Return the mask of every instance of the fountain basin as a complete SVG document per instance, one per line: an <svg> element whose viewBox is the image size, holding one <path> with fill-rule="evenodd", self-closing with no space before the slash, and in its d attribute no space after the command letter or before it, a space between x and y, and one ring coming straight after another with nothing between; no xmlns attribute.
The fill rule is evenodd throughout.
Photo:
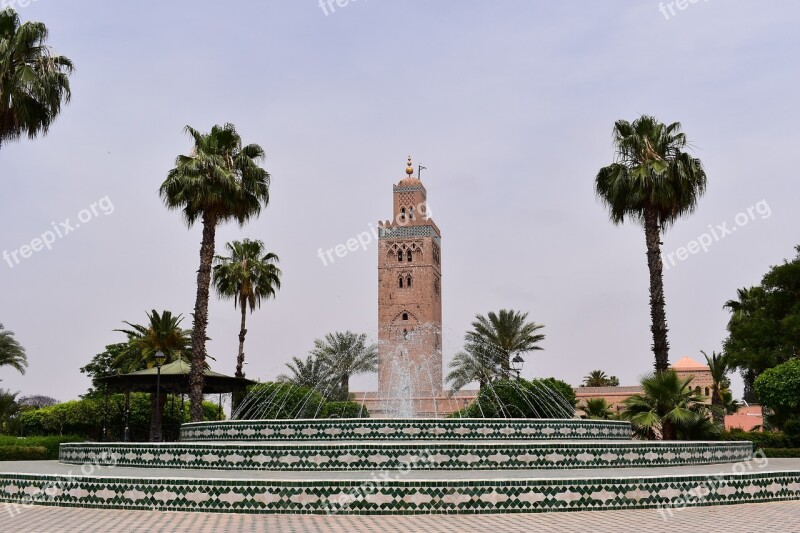
<svg viewBox="0 0 800 533"><path fill-rule="evenodd" d="M392 441L415 440L480 440L491 439L514 440L629 440L633 437L629 422L573 419L449 419L433 418L383 419L365 418L361 419L330 419L240 420L188 423L181 426L181 441L201 442L216 441L354 441L377 440Z"/></svg>

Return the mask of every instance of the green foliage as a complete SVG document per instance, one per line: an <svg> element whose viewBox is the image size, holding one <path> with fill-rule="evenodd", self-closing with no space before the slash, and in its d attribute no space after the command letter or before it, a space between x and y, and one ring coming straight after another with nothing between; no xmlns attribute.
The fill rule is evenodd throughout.
<svg viewBox="0 0 800 533"><path fill-rule="evenodd" d="M268 382L262 384L258 384L251 387L248 394L241 406L242 412L238 413L238 418L243 420L256 419L282 419L317 418L322 410L325 403L324 397L315 390L281 382Z"/></svg>
<svg viewBox="0 0 800 533"><path fill-rule="evenodd" d="M58 459L59 444L67 442L81 442L85 440L83 437L73 435L71 436L56 436L34 437L24 437L24 438L9 436L0 436L0 450L11 447L34 448L43 448L46 452L44 459L53 460Z"/></svg>
<svg viewBox="0 0 800 533"><path fill-rule="evenodd" d="M60 112L62 104L68 102L71 96L69 78L73 70L72 62L66 57L53 54L51 47L47 46L48 30L42 22L27 22L21 25L18 14L12 9L4 7L9 3L3 2L4 9L0 9L0 96L0 146L24 136L32 138L41 133L46 134L50 126Z"/></svg>
<svg viewBox="0 0 800 533"><path fill-rule="evenodd" d="M792 416L800 415L800 359L793 359L763 372L755 381L754 386L759 398L762 403L773 410L776 414L770 421L781 427Z"/></svg>
<svg viewBox="0 0 800 533"><path fill-rule="evenodd" d="M124 439L125 417L125 398L121 393L107 397L92 397L25 412L19 416L20 430L24 436L77 435L90 440L120 440ZM149 439L151 409L150 395L145 393L132 393L130 397L130 437L132 441L145 441ZM189 421L188 405L173 396L169 396L164 410L163 427L164 440L173 441L178 439L180 425ZM203 402L204 420L218 420L218 406L211 402ZM105 439L103 433L105 427Z"/></svg>
<svg viewBox="0 0 800 533"><path fill-rule="evenodd" d="M14 333L4 329L3 323L0 323L0 367L5 366L9 366L24 374L25 369L28 365L27 358L24 348L21 345L14 337ZM0 132L0 140L2 140L2 135Z"/></svg>
<svg viewBox="0 0 800 533"><path fill-rule="evenodd" d="M41 446L8 446L4 447L0 447L0 461L21 461L42 460L49 459L47 449Z"/></svg>
<svg viewBox="0 0 800 533"><path fill-rule="evenodd" d="M730 358L730 364L739 370L744 379L746 390L745 399L752 402L756 399L752 394L755 379L765 371L799 356L800 336L800 245L795 258L773 267L766 273L759 285L753 287L738 289L736 299L729 300L724 307L732 313L727 328L730 336L724 341L724 351Z"/></svg>
<svg viewBox="0 0 800 533"><path fill-rule="evenodd" d="M762 448L764 455L768 458L800 458L800 448Z"/></svg>
<svg viewBox="0 0 800 533"><path fill-rule="evenodd" d="M580 385L583 387L614 387L619 386L619 379L615 376L610 376L601 370L594 370L584 377L584 382Z"/></svg>
<svg viewBox="0 0 800 533"><path fill-rule="evenodd" d="M321 361L325 369L325 373L330 376L330 381L322 384L321 390L335 391L335 395L327 391L326 396L332 400L349 401L349 380L353 375L376 372L378 365L378 349L376 344L368 344L366 334L357 334L351 331L328 333L324 339L316 339L311 354L316 360Z"/></svg>
<svg viewBox="0 0 800 533"><path fill-rule="evenodd" d="M497 381L481 390L476 400L462 410L450 415L453 418L570 418L574 416L571 406L576 404L574 392L570 386L562 381L551 378L537 380L503 380Z"/></svg>
<svg viewBox="0 0 800 533"><path fill-rule="evenodd" d="M604 398L591 398L586 400L585 405L581 406L584 413L583 418L598 420L611 420L614 416L611 406Z"/></svg>
<svg viewBox="0 0 800 533"><path fill-rule="evenodd" d="M767 431L744 431L740 429L732 429L722 433L721 439L728 441L750 441L754 443L755 448L767 448L771 449L780 448L786 448L790 447L790 442L788 438L784 433Z"/></svg>
<svg viewBox="0 0 800 533"><path fill-rule="evenodd" d="M317 418L369 418L369 413L367 409L364 405L357 402L351 401L341 402L343 401L336 401L332 402L328 402L324 404Z"/></svg>
<svg viewBox="0 0 800 533"><path fill-rule="evenodd" d="M696 436L705 430L711 430L701 419L709 415L702 402L704 398L689 386L692 378L680 378L673 369L645 377L640 381L645 393L631 396L624 401L625 410L622 417L630 421L636 435L649 439L663 438L665 440L672 440L686 438L690 435Z"/></svg>

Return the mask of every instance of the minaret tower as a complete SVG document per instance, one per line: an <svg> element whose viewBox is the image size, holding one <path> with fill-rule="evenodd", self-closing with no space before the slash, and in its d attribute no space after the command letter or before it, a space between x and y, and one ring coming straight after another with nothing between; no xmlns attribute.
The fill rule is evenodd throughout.
<svg viewBox="0 0 800 533"><path fill-rule="evenodd" d="M379 356L379 397L392 399L402 396L421 399L439 396L442 390L441 291L441 233L431 217L431 211L428 207L426 190L419 178L415 177L410 155L406 170L407 176L393 186L394 215L392 220L380 223L378 262L378 314L380 347Z"/></svg>

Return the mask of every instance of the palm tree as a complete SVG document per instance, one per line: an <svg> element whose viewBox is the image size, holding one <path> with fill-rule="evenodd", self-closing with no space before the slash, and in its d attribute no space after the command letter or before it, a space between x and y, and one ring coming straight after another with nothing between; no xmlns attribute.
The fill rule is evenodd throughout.
<svg viewBox="0 0 800 533"><path fill-rule="evenodd" d="M593 370L585 377L581 386L586 387L604 387L619 386L619 379L615 376L608 376L603 370Z"/></svg>
<svg viewBox="0 0 800 533"><path fill-rule="evenodd" d="M449 365L450 371L446 377L446 381L451 384L451 394L457 392L468 384L474 382L478 382L480 390L496 379L503 373L496 357L490 352L484 349L480 345L473 343L467 343L464 351L456 353Z"/></svg>
<svg viewBox="0 0 800 533"><path fill-rule="evenodd" d="M676 440L680 427L688 427L697 423L697 418L703 415L703 397L689 386L692 378L680 378L674 370L667 370L666 372L656 373L640 380L645 393L631 396L623 402L625 410L622 417L630 421L639 435L648 438L656 438L660 437L664 440Z"/></svg>
<svg viewBox="0 0 800 533"><path fill-rule="evenodd" d="M239 346L235 376L243 379L244 345L246 333L246 314L248 307L251 313L255 310L256 306L260 307L262 299L274 298L281 285L281 271L277 265L279 259L276 254L264 252L264 243L259 240L244 239L243 241L235 241L225 244L230 256L226 257L219 256L215 257L216 264L213 270L213 282L219 297L233 299L235 307L241 308L241 325L239 335Z"/></svg>
<svg viewBox="0 0 800 533"><path fill-rule="evenodd" d="M148 368L152 368L155 364L154 356L159 351L165 354L167 364L179 359L191 362L191 339L192 331L180 327L183 315L173 315L170 311L166 310L160 313L153 309L147 316L149 322L145 325L134 324L128 321L124 321L131 329L118 329L114 331L125 333L128 337L127 349L118 356L117 365L121 368L129 368L133 371Z"/></svg>
<svg viewBox="0 0 800 533"><path fill-rule="evenodd" d="M328 383L327 369L323 361L312 355L308 355L305 361L297 357L292 357L292 361L286 364L290 371L291 375L282 374L277 377L277 381L281 382L290 383L297 386L320 390L324 389Z"/></svg>
<svg viewBox="0 0 800 533"><path fill-rule="evenodd" d="M760 308L761 308L764 291L763 287L759 286L752 286L754 287L737 289L737 300L729 300L723 305L723 309L727 309L732 313L731 320L737 320L745 316L749 316Z"/></svg>
<svg viewBox="0 0 800 533"><path fill-rule="evenodd" d="M68 58L53 54L51 47L47 46L48 30L42 22L28 22L21 24L17 13L9 8L0 10L0 149L4 143L18 139L25 134L31 139L41 133L45 135L61 109L62 104L69 102L71 96L69 76L73 71L73 64Z"/></svg>
<svg viewBox="0 0 800 533"><path fill-rule="evenodd" d="M203 420L202 405L206 350L205 345L208 320L208 304L217 225L234 219L241 225L260 214L261 209L268 204L270 175L256 163L264 158L264 150L256 144L244 145L233 124L213 127L210 133L204 134L187 125L185 131L192 137L194 144L191 154L178 156L176 164L160 187L160 196L169 209L181 209L188 227L200 220L203 226L195 306L193 316L192 359L190 381L191 418L194 422Z"/></svg>
<svg viewBox="0 0 800 533"><path fill-rule="evenodd" d="M504 379L509 379L511 371L511 361L514 356L537 350L542 350L538 343L544 340L545 336L537 332L545 326L531 322L526 322L528 314L515 311L502 309L498 313L490 312L487 316L477 315L476 321L472 323L473 331L468 332L465 336L466 343L477 346L484 352L491 353L501 368L501 374Z"/></svg>
<svg viewBox="0 0 800 533"><path fill-rule="evenodd" d="M190 360L192 331L179 328L183 319L182 315L174 315L169 311L158 312L153 309L148 315L148 324L143 326L124 321L131 328L115 330L126 334L128 338L127 346L118 356L114 364L119 368L129 368L133 370L145 368L152 368L155 364L155 354L160 351L165 355L167 364L178 360ZM166 394L158 395L159 404L156 404L156 395L151 393L151 412L150 441L156 441L161 434L160 423L163 419L163 413L166 402Z"/></svg>
<svg viewBox="0 0 800 533"><path fill-rule="evenodd" d="M612 419L614 415L610 404L603 398L591 398L586 400L582 409L584 412L584 418L603 420L608 420Z"/></svg>
<svg viewBox="0 0 800 533"><path fill-rule="evenodd" d="M339 386L339 400L345 401L349 399L349 380L351 376L363 373L376 372L378 367L378 349L376 344L367 344L367 334L357 334L349 331L343 333L337 332L327 334L324 339L316 339L311 355L320 361L326 367L330 377L331 386Z"/></svg>
<svg viewBox="0 0 800 533"><path fill-rule="evenodd" d="M28 366L27 357L24 349L18 341L14 337L14 333L4 329L3 323L0 323L0 367L5 366L9 366L17 370L23 375L27 366Z"/></svg>
<svg viewBox="0 0 800 533"><path fill-rule="evenodd" d="M706 360L711 372L712 384L712 391L711 398L712 412L715 423L720 425L724 425L724 418L726 410L725 401L723 397L725 391L729 391L730 382L726 375L732 370L729 363L729 357L712 351L712 355L710 356L701 350Z"/></svg>
<svg viewBox="0 0 800 533"><path fill-rule="evenodd" d="M682 151L688 144L679 122L666 126L653 117L644 115L632 123L621 119L615 123L613 139L616 151L616 162L601 169L596 176L595 189L597 195L609 209L611 221L615 224L622 224L627 218L644 226L650 282L651 329L656 372L666 372L669 367L669 345L663 285L663 265L661 255L661 236L672 223L682 216L693 212L700 197L706 190L706 174L700 160Z"/></svg>

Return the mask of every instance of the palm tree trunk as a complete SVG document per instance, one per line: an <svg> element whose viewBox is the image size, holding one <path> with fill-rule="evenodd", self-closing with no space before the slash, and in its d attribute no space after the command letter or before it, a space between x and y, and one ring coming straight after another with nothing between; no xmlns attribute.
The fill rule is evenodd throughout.
<svg viewBox="0 0 800 533"><path fill-rule="evenodd" d="M340 386L341 388L340 392L341 396L341 401L349 401L349 375L345 374L341 378Z"/></svg>
<svg viewBox="0 0 800 533"><path fill-rule="evenodd" d="M244 359L244 344L247 331L246 326L246 302L241 298L241 323L239 337L239 350L237 356L237 361L235 377L240 378L244 378L245 376L243 369ZM231 413L235 412L238 407L246 395L246 392L242 390L237 390L232 392L231 399Z"/></svg>
<svg viewBox="0 0 800 533"><path fill-rule="evenodd" d="M205 342L207 334L209 293L210 289L212 263L215 250L215 233L217 221L213 215L203 214L203 232L200 253L200 266L198 271L196 301L193 317L192 350L193 350L189 383L190 387L190 413L192 422L202 421L203 417L202 407L206 351Z"/></svg>
<svg viewBox="0 0 800 533"><path fill-rule="evenodd" d="M674 425L670 421L666 420L662 420L661 436L661 440L667 440L665 441L676 440L677 437Z"/></svg>
<svg viewBox="0 0 800 533"><path fill-rule="evenodd" d="M717 425L724 425L725 411L723 404L722 397L719 391L717 384L714 384L711 401L712 407L712 414L714 421Z"/></svg>
<svg viewBox="0 0 800 533"><path fill-rule="evenodd" d="M663 281L663 265L661 256L660 227L657 211L648 208L644 215L647 256L650 279L650 301L653 343L652 349L655 356L655 370L659 373L667 371L669 367L669 345L667 335L668 330L666 320Z"/></svg>
<svg viewBox="0 0 800 533"><path fill-rule="evenodd" d="M240 378L244 377L243 367L244 361L244 344L247 331L246 326L246 303L243 298L240 302L241 306L241 323L239 335L239 348L237 358L235 377Z"/></svg>

